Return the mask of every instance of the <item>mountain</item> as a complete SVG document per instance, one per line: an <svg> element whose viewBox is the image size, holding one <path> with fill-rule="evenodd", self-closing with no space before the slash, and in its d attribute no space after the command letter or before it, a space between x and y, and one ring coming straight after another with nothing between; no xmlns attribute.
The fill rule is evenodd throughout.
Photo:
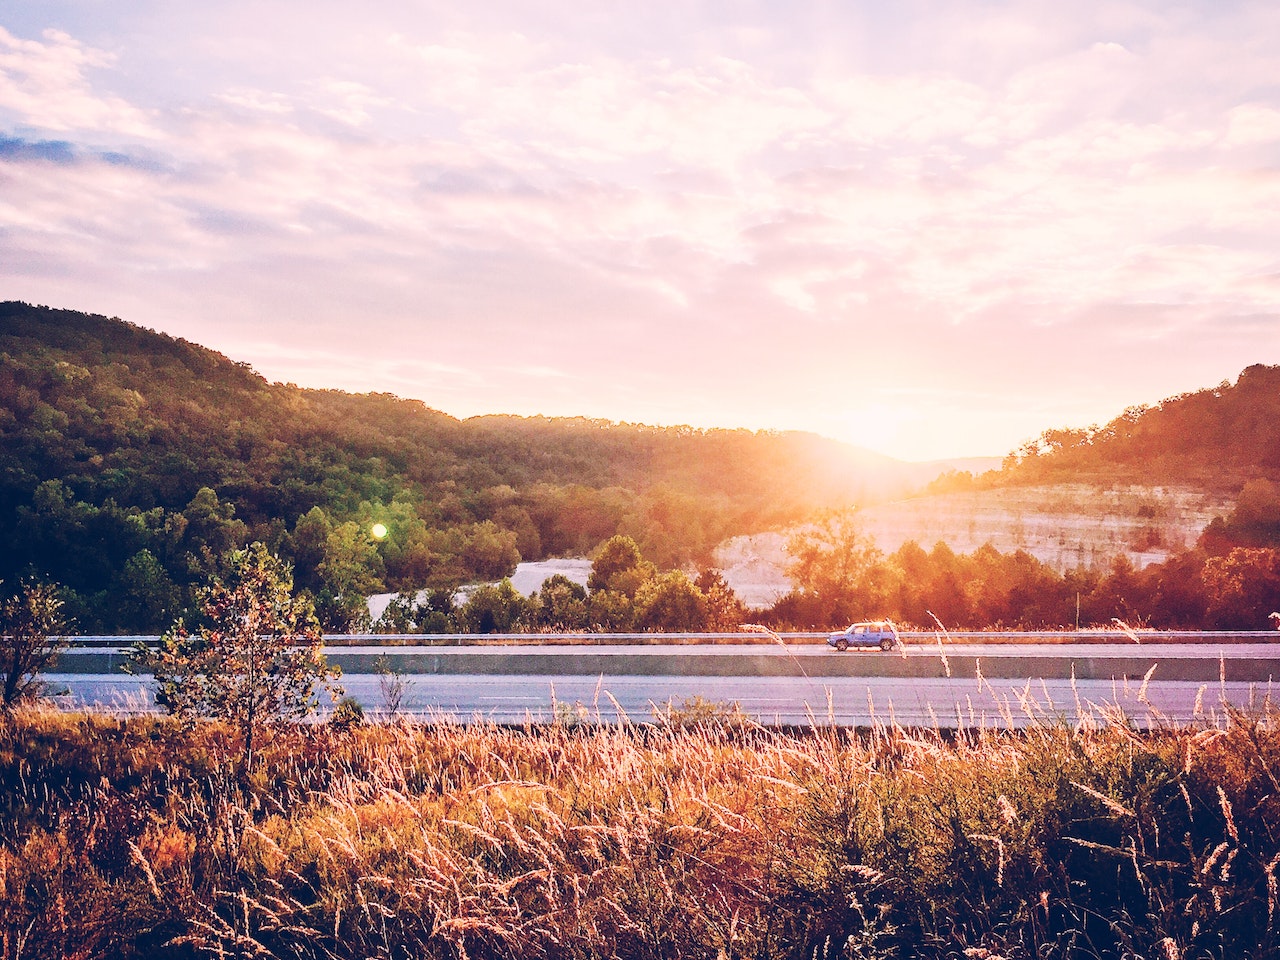
<svg viewBox="0 0 1280 960"><path fill-rule="evenodd" d="M487 416L461 421L410 399L272 384L245 365L204 347L112 318L11 302L0 303L0 544L0 579L34 572L56 577L83 595L86 610L128 593L180 595L208 569L212 554L249 536L291 556L302 581L351 593L503 575L518 560L584 554L615 533L627 533L661 567L704 558L727 536L794 523L820 508L884 498L931 478L921 468L807 433L658 427L574 418ZM377 518L396 534L374 545L363 531ZM119 624L132 615L118 611L93 622Z"/></svg>
<svg viewBox="0 0 1280 960"><path fill-rule="evenodd" d="M203 485L231 498L244 519L292 518L317 504L342 508L374 495L389 500L407 483L421 493L462 490L472 495L500 484L523 490L538 484L620 487L637 492L670 489L781 515L854 498L876 497L906 487L921 474L914 466L811 434L654 427L575 418L488 416L460 421L415 401L384 394L359 395L269 383L247 366L206 348L114 319L11 302L0 304L0 428L5 441L1 479L6 497L20 496L45 480L59 479L90 503L111 499L142 507L183 505Z"/></svg>
<svg viewBox="0 0 1280 960"><path fill-rule="evenodd" d="M1235 382L1173 396L1154 406L1132 406L1103 427L1050 429L1007 457L997 482L1053 482L1066 479L1138 482L1153 485L1176 483L1232 494L1252 479L1280 480L1280 366L1256 365L1245 368Z"/></svg>

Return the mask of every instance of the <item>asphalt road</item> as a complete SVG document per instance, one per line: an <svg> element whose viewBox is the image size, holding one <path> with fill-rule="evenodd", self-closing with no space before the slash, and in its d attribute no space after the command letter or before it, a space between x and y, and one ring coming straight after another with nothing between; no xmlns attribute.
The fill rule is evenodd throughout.
<svg viewBox="0 0 1280 960"><path fill-rule="evenodd" d="M1280 677L1280 644L952 645L942 655L936 647L915 646L891 653L853 651L841 654L819 645L787 646L511 646L410 648L343 646L330 652L344 667L343 688L373 715L384 711L383 677L370 670L375 657L387 656L408 686L400 710L416 716L513 723L531 721L651 721L661 711L695 698L722 704L736 703L744 713L765 723L866 725L877 721L929 727L1020 727L1035 722L1103 720L1119 711L1139 726L1220 720L1226 705L1257 710L1271 695L1271 676ZM52 685L69 690L64 703L133 711L151 707L151 680L97 672L67 672L48 676Z"/></svg>

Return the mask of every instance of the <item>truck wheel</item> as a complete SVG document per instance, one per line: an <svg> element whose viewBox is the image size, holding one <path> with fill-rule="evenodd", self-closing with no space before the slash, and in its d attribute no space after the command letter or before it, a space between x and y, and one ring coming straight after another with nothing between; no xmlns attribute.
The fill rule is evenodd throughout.
<svg viewBox="0 0 1280 960"><path fill-rule="evenodd" d="M893 648L893 641L887 637L880 640L880 649L885 652L890 652Z"/></svg>
<svg viewBox="0 0 1280 960"><path fill-rule="evenodd" d="M843 652L847 651L849 647L848 641L844 639L841 639L836 642L835 646L838 651Z"/></svg>

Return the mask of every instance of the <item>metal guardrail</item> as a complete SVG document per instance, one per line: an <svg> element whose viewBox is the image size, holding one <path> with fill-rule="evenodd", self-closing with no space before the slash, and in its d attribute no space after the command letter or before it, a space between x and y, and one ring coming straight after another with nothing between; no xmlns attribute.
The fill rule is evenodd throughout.
<svg viewBox="0 0 1280 960"><path fill-rule="evenodd" d="M324 645L332 647L361 646L461 646L505 643L570 644L576 645L663 644L677 645L706 643L765 644L771 642L765 634L749 632L667 633L613 633L561 632L556 633L430 634L325 634ZM1280 642L1280 631L1166 631L1142 629L1129 632L1099 629L1074 631L948 631L944 638L950 642L1005 644L1029 642L1060 643L1132 643L1134 636L1143 642L1209 643L1218 642L1246 643L1263 642ZM78 636L65 638L70 649L127 648L139 642L152 646L158 644L160 636ZM784 643L801 643L824 640L831 632L788 632L776 634ZM943 635L940 631L901 631L900 636L905 642L936 644Z"/></svg>

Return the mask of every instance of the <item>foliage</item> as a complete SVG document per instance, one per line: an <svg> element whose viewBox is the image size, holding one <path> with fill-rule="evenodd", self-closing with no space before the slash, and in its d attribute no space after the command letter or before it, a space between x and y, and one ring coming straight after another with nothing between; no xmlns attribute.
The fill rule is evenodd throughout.
<svg viewBox="0 0 1280 960"><path fill-rule="evenodd" d="M476 587L457 611L457 620L462 633L482 634L516 632L518 626L527 621L529 602L514 589L509 579L505 579L495 585L487 584Z"/></svg>
<svg viewBox="0 0 1280 960"><path fill-rule="evenodd" d="M656 567L643 558L639 546L632 537L616 534L603 544L594 559L588 581L588 589L593 590L611 590L633 598L641 585L656 574Z"/></svg>
<svg viewBox="0 0 1280 960"><path fill-rule="evenodd" d="M272 383L218 353L117 320L9 302L0 304L0 544L0 577L10 583L29 574L60 582L67 616L88 633L151 633L196 611L199 591L225 552L257 539L292 563L298 589L311 597L324 629L343 633L367 628L365 594L426 589L447 597L461 584L509 577L520 559L596 555L591 597L550 613L529 604L519 619L525 628L635 629L641 587L661 571L693 569L727 536L800 524L813 514L887 491L872 478L871 460L830 441L804 434L647 427L584 419L485 417L462 421L388 394L355 395ZM1280 549L1280 367L1251 366L1235 382L1126 411L1104 427L1050 430L1012 455L999 475L943 477L937 489L1095 477L1186 483L1240 492L1235 511L1211 525L1197 548L1156 567L1073 571L1060 577L1023 555L982 550L961 558L911 545L886 557L840 531L838 514L828 514L797 544L798 591L781 601L771 622L826 627L869 614L928 624L928 610L953 626L1072 625L1078 594L1084 624L1123 617L1197 628L1212 620L1256 626L1253 608L1232 612L1216 606L1224 595L1207 560L1240 548ZM433 600L430 607L396 612L411 633L459 630L453 605ZM697 584L711 610L707 623L732 624L732 601ZM385 539L371 538L374 522L388 528Z"/></svg>
<svg viewBox="0 0 1280 960"><path fill-rule="evenodd" d="M7 711L17 704L38 697L44 685L37 675L51 666L65 642L60 635L67 630L62 614L62 603L55 585L24 579L12 593L0 593L0 672L4 684L0 692L0 710Z"/></svg>
<svg viewBox="0 0 1280 960"><path fill-rule="evenodd" d="M1280 366L1258 365L1244 369L1234 385L1225 381L1215 387L1172 397L1154 406L1131 407L1103 427L1047 430L1008 456L1001 474L990 482L1041 482L1058 478L1105 477L1114 480L1128 478L1149 483L1189 482L1209 489L1230 490L1260 476L1273 481L1280 478Z"/></svg>
<svg viewBox="0 0 1280 960"><path fill-rule="evenodd" d="M860 498L877 483L856 451L812 435L659 428L583 419L486 417L463 421L389 394L357 395L269 383L246 366L205 348L114 319L11 302L0 304L0 540L13 548L0 556L0 579L35 572L66 584L68 611L90 632L152 631L195 605L195 593L225 551L258 539L293 562L298 584L315 598L325 628L342 632L359 625L359 593L444 588L509 576L519 560L588 554L615 534L628 534L650 559L667 569L706 556L728 536L797 521L814 508ZM367 534L375 521L388 527L386 538L374 544Z"/></svg>
<svg viewBox="0 0 1280 960"><path fill-rule="evenodd" d="M683 571L672 571L645 581L635 593L635 626L642 630L660 630L666 632L701 632L707 630L709 611L707 600L697 585Z"/></svg>
<svg viewBox="0 0 1280 960"><path fill-rule="evenodd" d="M337 700L333 711L330 717L330 724L336 728L345 730L364 723L365 717L363 707L356 698L349 696L343 696Z"/></svg>
<svg viewBox="0 0 1280 960"><path fill-rule="evenodd" d="M878 574L882 569L881 556L871 539L861 534L854 510L824 512L814 523L794 534L788 543L788 551L793 560L787 572L808 607L820 609L831 622L849 621L856 610L876 608L883 605Z"/></svg>
<svg viewBox="0 0 1280 960"><path fill-rule="evenodd" d="M1176 555L1166 562L1138 570L1124 557L1115 558L1107 568L1078 568L1061 575L1023 550L1004 554L987 545L969 554L956 554L941 541L929 551L910 541L889 555L881 555L852 523L801 539L805 563L796 565L809 589L797 589L784 596L760 617L778 628L825 629L860 619L885 618L930 629L936 621L957 629L1057 629L1110 624L1114 618L1161 628L1203 629L1207 624L1232 629L1267 629L1267 605L1280 596L1267 566L1270 551L1244 551L1233 559L1208 557L1199 549ZM853 538L841 547L839 535Z"/></svg>
<svg viewBox="0 0 1280 960"><path fill-rule="evenodd" d="M1251 548L1237 547L1224 557L1210 557L1206 559L1203 574L1207 599L1207 617L1211 626L1223 629L1257 629L1280 604L1280 551L1269 548Z"/></svg>
<svg viewBox="0 0 1280 960"><path fill-rule="evenodd" d="M0 728L0 948L5 956L289 956L331 960L364 957L560 957L890 958L1269 957L1280 951L1277 910L1280 725L1274 715L1228 715L1220 725L1135 733L1122 716L1108 724L1072 728L1045 721L1019 733L819 730L793 734L744 722L730 709L694 700L665 711L656 726L594 726L572 711L573 722L515 729L451 724L300 725L280 732L253 778L237 778L219 758L228 729L218 722L186 727L167 719L22 712Z"/></svg>
<svg viewBox="0 0 1280 960"><path fill-rule="evenodd" d="M340 671L328 665L321 650L322 638L310 601L294 595L290 571L260 543L256 542L246 549L233 551L227 557L225 573L200 592L200 626L193 634L181 620L162 638L158 649L136 646L132 659L135 666L154 675L157 687L156 702L172 714L183 717L217 717L229 721L242 736L246 770L253 767L256 733L266 725L301 719L315 710L317 687L330 684Z"/></svg>
<svg viewBox="0 0 1280 960"><path fill-rule="evenodd" d="M544 580L538 591L536 609L536 622L539 629L551 631L557 630L564 631L583 630L588 627L587 590L562 574L556 574Z"/></svg>

